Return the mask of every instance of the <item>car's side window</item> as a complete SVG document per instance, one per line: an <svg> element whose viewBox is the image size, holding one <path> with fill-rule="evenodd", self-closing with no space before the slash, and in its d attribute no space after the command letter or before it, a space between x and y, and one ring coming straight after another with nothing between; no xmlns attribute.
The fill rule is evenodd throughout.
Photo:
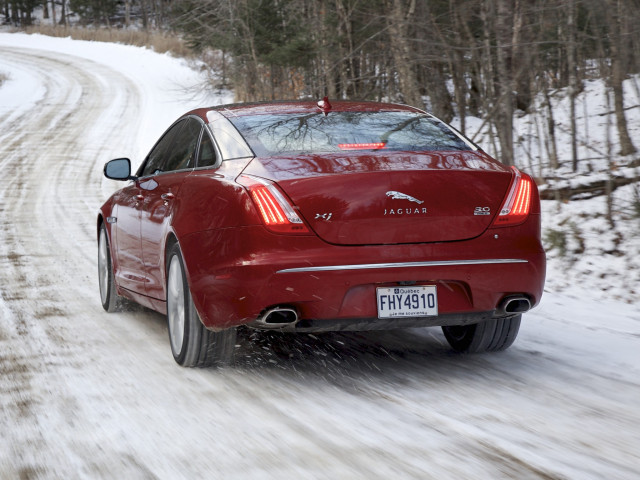
<svg viewBox="0 0 640 480"><path fill-rule="evenodd" d="M170 150L160 168L163 172L180 170L190 168L194 168L195 164L195 157L196 149L202 128L202 124L194 118L188 118L185 122Z"/></svg>
<svg viewBox="0 0 640 480"><path fill-rule="evenodd" d="M154 147L149 154L143 169L140 175L142 177L153 175L162 171L161 167L167 155L170 151L176 137L184 125L185 119L171 127Z"/></svg>
<svg viewBox="0 0 640 480"><path fill-rule="evenodd" d="M216 155L216 151L214 147L213 142L210 136L204 128L201 140L198 157L198 167L204 167L211 166L215 165L217 159Z"/></svg>

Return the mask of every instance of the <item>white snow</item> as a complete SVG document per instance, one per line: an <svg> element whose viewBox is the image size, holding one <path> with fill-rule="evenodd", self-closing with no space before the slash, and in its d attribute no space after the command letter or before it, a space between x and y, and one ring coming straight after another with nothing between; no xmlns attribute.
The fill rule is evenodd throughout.
<svg viewBox="0 0 640 480"><path fill-rule="evenodd" d="M193 370L178 367L171 358L164 317L141 308L115 315L102 311L97 290L95 215L100 204L121 184L102 179L102 164L112 157L129 156L137 163L175 118L194 107L231 101L229 93L194 94L203 79L183 61L140 48L0 32L0 73L8 77L0 87L0 456L0 478L327 478L519 478L640 479L640 307L639 222L626 208L635 198L631 186L615 192L616 230L603 221L604 199L543 205L545 230L568 230L564 255L551 249L546 291L541 306L525 316L518 340L506 353L469 356L452 354L438 329L296 337L293 341L258 336L240 339L237 366L222 370ZM640 123L640 108L627 110L633 129ZM604 138L594 119L590 136ZM595 95L601 86L589 84Z"/></svg>
<svg viewBox="0 0 640 480"><path fill-rule="evenodd" d="M139 129L135 157L143 157L166 128L180 115L192 108L232 102L234 96L229 92L203 93L202 88L206 79L189 66L186 61L174 58L167 54L156 54L150 50L130 46L97 42L72 41L68 38L57 38L38 35L10 34L2 34L2 47L29 48L54 51L59 54L82 58L112 69L132 82L138 90L139 98L135 107L141 109L143 117L141 123L135 126ZM32 78L28 72L20 72L14 67L0 69L10 76L10 80L3 88L11 89L2 93L2 107L15 107L27 101L37 102L47 85L37 85L37 79ZM34 94L34 89L39 89L38 94Z"/></svg>

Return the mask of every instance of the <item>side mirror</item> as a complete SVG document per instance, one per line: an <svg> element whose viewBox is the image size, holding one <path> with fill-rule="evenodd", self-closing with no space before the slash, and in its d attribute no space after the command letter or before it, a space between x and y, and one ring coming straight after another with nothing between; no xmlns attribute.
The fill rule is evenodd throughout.
<svg viewBox="0 0 640 480"><path fill-rule="evenodd" d="M105 164L104 169L104 176L110 179L124 181L136 178L131 176L131 161L127 158L120 158L109 161Z"/></svg>

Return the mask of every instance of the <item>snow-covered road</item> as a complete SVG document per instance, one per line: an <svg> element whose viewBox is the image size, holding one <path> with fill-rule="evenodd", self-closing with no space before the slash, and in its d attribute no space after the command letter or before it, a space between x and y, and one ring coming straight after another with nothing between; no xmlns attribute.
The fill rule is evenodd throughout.
<svg viewBox="0 0 640 480"><path fill-rule="evenodd" d="M509 351L469 357L451 353L438 329L296 337L242 337L236 366L222 370L199 370L179 368L171 357L164 317L144 309L111 315L101 309L97 285L95 215L99 206L118 185L102 179L102 164L110 158L127 155L138 161L174 118L196 105L224 101L223 97L194 98L187 89L201 79L178 60L133 47L0 33L0 73L10 77L0 88L0 478L246 478L250 479L503 478L640 479L640 306L590 300L578 289L574 295L547 293L540 307L524 317L519 338Z"/></svg>

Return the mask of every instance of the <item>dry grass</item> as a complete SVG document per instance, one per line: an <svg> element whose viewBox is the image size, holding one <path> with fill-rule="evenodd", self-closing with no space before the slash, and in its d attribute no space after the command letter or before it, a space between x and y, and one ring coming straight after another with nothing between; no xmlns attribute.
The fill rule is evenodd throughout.
<svg viewBox="0 0 640 480"><path fill-rule="evenodd" d="M5 81L9 79L8 75L1 72L0 73L0 86L2 86L2 85Z"/></svg>
<svg viewBox="0 0 640 480"><path fill-rule="evenodd" d="M56 37L70 37L76 40L82 40L106 42L119 43L150 48L159 53L164 53L168 52L180 57L188 57L194 54L181 39L175 34L152 31L130 30L111 28L98 28L40 25L25 28L24 31L30 34L36 33Z"/></svg>

